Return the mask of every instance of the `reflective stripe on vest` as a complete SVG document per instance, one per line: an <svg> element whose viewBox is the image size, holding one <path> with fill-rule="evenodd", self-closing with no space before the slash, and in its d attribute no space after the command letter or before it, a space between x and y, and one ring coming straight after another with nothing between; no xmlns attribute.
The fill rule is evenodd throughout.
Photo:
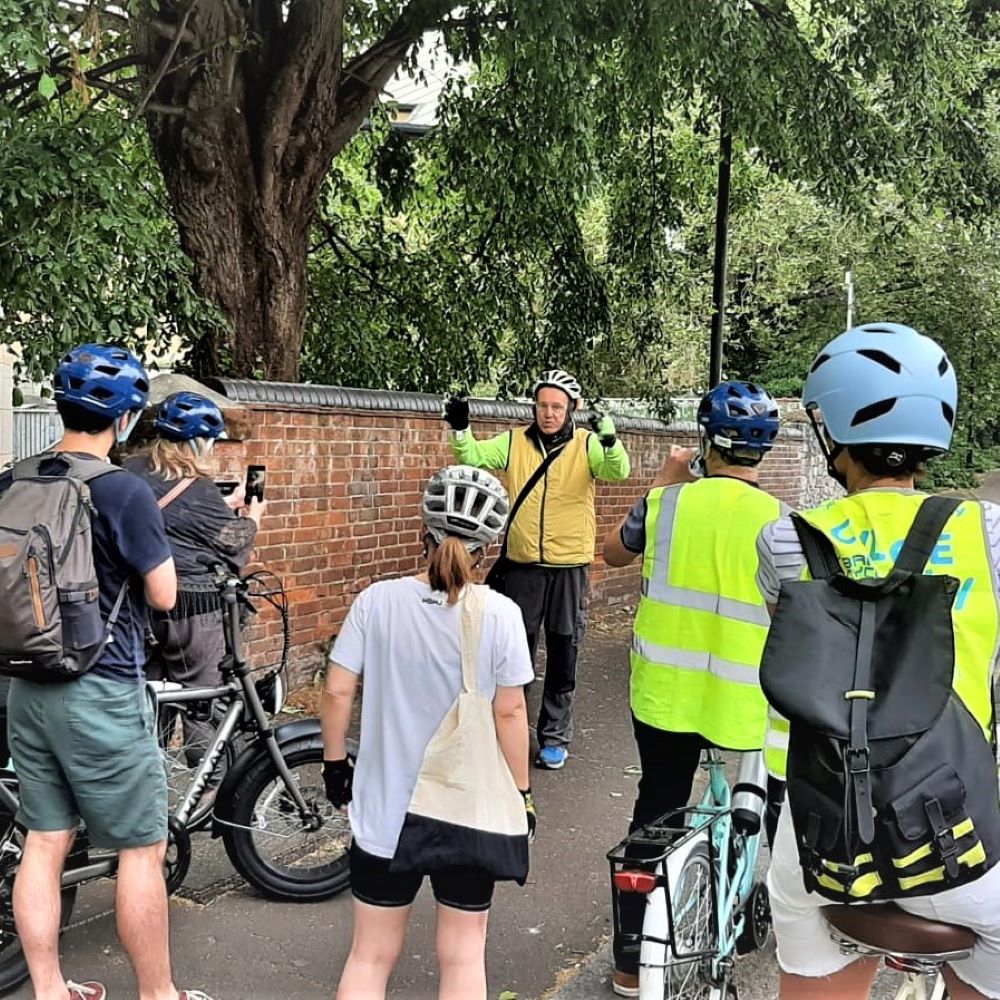
<svg viewBox="0 0 1000 1000"><path fill-rule="evenodd" d="M764 754L766 767L769 773L780 780L785 780L790 727L788 721L781 716L774 708L769 706L768 710L767 729Z"/></svg>
<svg viewBox="0 0 1000 1000"><path fill-rule="evenodd" d="M780 501L747 483L723 477L711 477L694 483L652 490L648 495L642 591L633 633L631 695L632 711L641 722L666 731L697 732L722 747L742 750L760 748L764 740L766 704L759 687L759 663L769 622L766 607L756 585L757 558L756 541L762 527L781 515Z"/></svg>
<svg viewBox="0 0 1000 1000"><path fill-rule="evenodd" d="M507 555L516 562L563 566L586 565L594 560L596 531L595 502L596 488L587 453L587 442L590 432L578 427L572 439L565 445L564 451L548 468L543 478L526 498L511 526ZM512 431L507 470L507 486L512 502L543 460L542 452L526 435L526 427Z"/></svg>

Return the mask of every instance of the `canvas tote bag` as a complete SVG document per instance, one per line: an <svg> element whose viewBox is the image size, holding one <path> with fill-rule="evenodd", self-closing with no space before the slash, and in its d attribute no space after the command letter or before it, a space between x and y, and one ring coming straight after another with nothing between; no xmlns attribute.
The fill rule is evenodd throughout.
<svg viewBox="0 0 1000 1000"><path fill-rule="evenodd" d="M390 870L430 872L467 865L489 871L497 880L515 880L523 885L528 873L528 829L524 803L497 741L492 700L478 691L478 656L482 622L489 591L484 585L468 585L461 600L461 630L462 686L457 698L427 746Z"/></svg>

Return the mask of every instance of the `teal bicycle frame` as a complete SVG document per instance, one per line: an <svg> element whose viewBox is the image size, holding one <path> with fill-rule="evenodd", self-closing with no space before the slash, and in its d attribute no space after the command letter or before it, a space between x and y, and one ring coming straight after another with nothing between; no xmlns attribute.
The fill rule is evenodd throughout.
<svg viewBox="0 0 1000 1000"><path fill-rule="evenodd" d="M732 794L720 751L709 749L701 766L708 771L708 783L698 804L666 815L628 836L608 854L616 891L645 893L646 907L639 947L639 1000L662 1000L669 997L703 997L720 1000L727 995L728 981L741 938L748 935L747 921L759 921L751 929L758 947L767 926L766 896L762 888L755 891L754 873L761 833L742 834L733 824ZM708 882L691 888L687 883L693 873ZM616 933L620 931L616 893L614 912ZM759 900L764 912L754 912ZM754 906L746 906L753 896Z"/></svg>

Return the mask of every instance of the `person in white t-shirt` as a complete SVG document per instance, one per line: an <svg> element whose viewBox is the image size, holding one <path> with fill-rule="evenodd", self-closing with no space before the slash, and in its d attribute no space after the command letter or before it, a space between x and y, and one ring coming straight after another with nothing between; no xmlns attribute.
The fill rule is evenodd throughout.
<svg viewBox="0 0 1000 1000"><path fill-rule="evenodd" d="M401 952L412 903L424 878L423 874L390 870L426 748L461 689L460 599L487 547L496 541L506 522L510 502L500 482L487 471L453 465L432 476L423 494L422 513L427 569L418 575L375 583L356 597L333 648L321 706L327 798L338 808L348 806L353 838L350 857L355 926L352 945L336 995L338 1000L370 1000L384 996L388 979ZM525 802L530 834L534 832L535 814L529 781L529 740L524 688L534 677L521 611L510 599L490 590L482 622L478 662L478 688L493 699L496 740ZM494 889L494 876L480 868L458 867L429 873L437 905L437 941L441 1000L486 1000L485 945L488 912ZM358 678L364 673L360 740L356 763L348 757L345 744Z"/></svg>

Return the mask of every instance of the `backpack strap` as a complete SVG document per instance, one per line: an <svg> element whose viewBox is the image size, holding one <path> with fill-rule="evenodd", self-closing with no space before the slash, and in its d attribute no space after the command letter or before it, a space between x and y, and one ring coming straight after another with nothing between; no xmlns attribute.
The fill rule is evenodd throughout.
<svg viewBox="0 0 1000 1000"><path fill-rule="evenodd" d="M833 544L823 532L796 513L791 513L791 519L806 559L810 575L815 580L826 579L837 575L842 572Z"/></svg>
<svg viewBox="0 0 1000 1000"><path fill-rule="evenodd" d="M29 457L15 463L11 468L12 480L42 476L41 467L43 462L57 460L64 468L63 474L86 483L107 474L123 471L121 468L95 456L84 457L68 452L46 451Z"/></svg>
<svg viewBox="0 0 1000 1000"><path fill-rule="evenodd" d="M934 549L947 522L963 500L959 498L932 495L924 499L896 560L893 570L893 574L919 574L923 572L926 563Z"/></svg>
<svg viewBox="0 0 1000 1000"><path fill-rule="evenodd" d="M867 723L869 706L875 695L871 687L872 661L876 629L876 605L874 601L862 600L852 690L844 694L850 701L850 742L845 754L846 786L853 793L848 795L848 804L853 808L855 825L862 844L871 844L875 838L874 816ZM962 501L952 497L929 496L922 503L892 570L884 583L888 586L892 579L921 574L948 520Z"/></svg>

